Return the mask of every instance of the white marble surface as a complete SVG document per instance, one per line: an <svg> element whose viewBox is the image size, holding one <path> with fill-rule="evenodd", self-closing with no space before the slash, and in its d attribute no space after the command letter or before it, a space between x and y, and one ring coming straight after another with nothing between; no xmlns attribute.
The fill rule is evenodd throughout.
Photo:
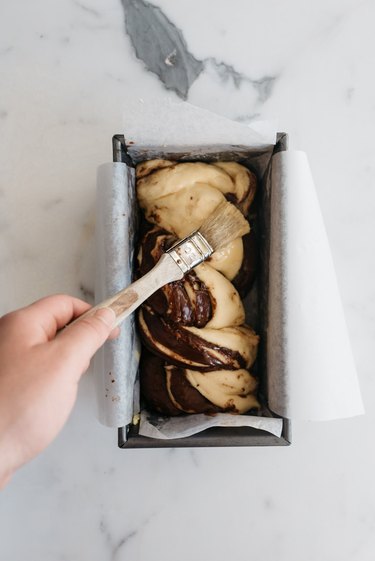
<svg viewBox="0 0 375 561"><path fill-rule="evenodd" d="M186 84L187 100L243 121L252 116L279 119L279 129L289 132L292 147L308 151L332 248L367 411L364 417L327 423L295 423L293 447L273 448L119 451L116 446L116 433L95 423L92 380L88 375L82 382L77 406L65 430L43 455L21 470L0 496L0 561L120 561L261 559L265 561L373 561L375 554L375 486L373 341L375 328L373 225L375 168L372 153L375 88L373 65L375 4L369 0L263 1L156 0L157 4L183 35L191 62L202 73ZM1 314L51 292L64 292L89 297L93 264L91 254L96 165L111 158L110 136L121 129L121 113L125 97L165 92L162 81L137 60L129 35L125 33L124 13L144 3L136 0L75 0L2 2L0 8L0 201L0 240Z"/></svg>

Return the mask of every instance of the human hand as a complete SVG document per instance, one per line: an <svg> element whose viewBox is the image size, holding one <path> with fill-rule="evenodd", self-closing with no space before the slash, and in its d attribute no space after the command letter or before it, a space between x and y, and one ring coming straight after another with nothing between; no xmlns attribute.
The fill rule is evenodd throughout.
<svg viewBox="0 0 375 561"><path fill-rule="evenodd" d="M57 295L44 298L26 307L6 315L0 318L0 488L6 484L15 470L42 451L55 437L64 425L73 407L76 398L79 379L89 366L90 360L99 347L110 337L115 337L118 333L118 327L114 331L115 313L108 308L97 311L94 316L85 318L63 329L70 321L84 313L91 306L80 300L66 295Z"/></svg>

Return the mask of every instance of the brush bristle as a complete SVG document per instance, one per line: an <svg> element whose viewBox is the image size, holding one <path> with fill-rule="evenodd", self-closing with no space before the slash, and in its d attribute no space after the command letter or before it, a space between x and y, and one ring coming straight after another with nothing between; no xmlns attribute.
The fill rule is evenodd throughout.
<svg viewBox="0 0 375 561"><path fill-rule="evenodd" d="M199 229L199 231L204 237L215 251L218 251L235 239L244 235L250 231L250 227L248 222L240 211L232 204L226 201L222 201Z"/></svg>

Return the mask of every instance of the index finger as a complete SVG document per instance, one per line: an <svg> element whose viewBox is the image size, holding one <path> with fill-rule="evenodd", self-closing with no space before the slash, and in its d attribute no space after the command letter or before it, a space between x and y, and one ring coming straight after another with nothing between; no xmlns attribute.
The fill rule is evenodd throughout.
<svg viewBox="0 0 375 561"><path fill-rule="evenodd" d="M43 340L48 341L54 338L57 332L65 326L72 320L81 315L91 307L89 304L77 298L62 294L44 297L19 311L25 314L25 327L29 324L29 330L31 323L34 324L32 330L35 335L35 343L43 342ZM30 338L34 338L31 332L30 333Z"/></svg>

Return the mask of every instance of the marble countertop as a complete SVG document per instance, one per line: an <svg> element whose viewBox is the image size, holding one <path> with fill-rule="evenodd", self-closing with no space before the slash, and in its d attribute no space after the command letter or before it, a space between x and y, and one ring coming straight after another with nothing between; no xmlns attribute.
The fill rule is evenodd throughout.
<svg viewBox="0 0 375 561"><path fill-rule="evenodd" d="M331 245L367 413L364 417L326 423L293 423L293 446L285 448L118 450L115 431L104 428L95 421L93 380L87 375L81 383L77 406L65 429L46 452L21 470L0 496L0 561L144 561L258 559L265 561L371 561L375 554L375 490L373 346L375 318L373 223L375 168L371 142L375 108L375 83L373 67L375 3L369 1L333 0L269 2L180 0L157 0L152 4L142 0L74 0L59 2L2 2L0 22L0 201L0 269L1 285L0 314L48 294L62 291L88 299L92 297L95 178L97 165L111 159L111 136L120 131L125 97L146 93L181 98L245 123L252 119L278 119L280 130L289 132L291 146L308 152Z"/></svg>

